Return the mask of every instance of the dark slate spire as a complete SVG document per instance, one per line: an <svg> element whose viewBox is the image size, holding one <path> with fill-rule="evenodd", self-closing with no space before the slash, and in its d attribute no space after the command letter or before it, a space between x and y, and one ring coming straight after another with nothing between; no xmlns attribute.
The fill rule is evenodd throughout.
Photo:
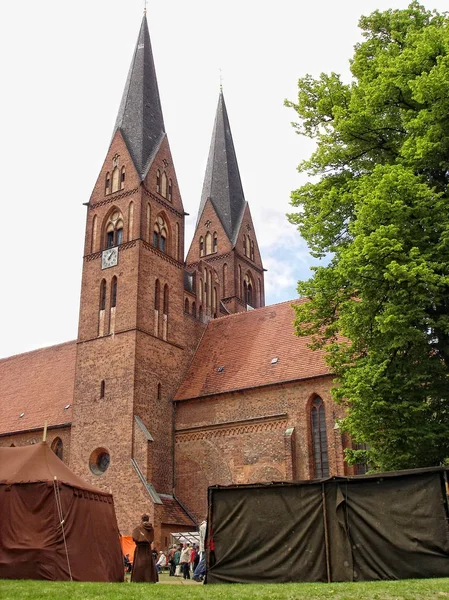
<svg viewBox="0 0 449 600"><path fill-rule="evenodd" d="M235 245L238 230L246 203L241 182L228 116L222 91L220 92L218 104L205 176L200 206L198 214L197 227L206 202L210 198L217 214L232 244Z"/></svg>
<svg viewBox="0 0 449 600"><path fill-rule="evenodd" d="M153 57L146 16L144 14L136 46L127 79L114 129L113 136L119 128L122 133L137 170L143 180L148 169L153 153L158 147L165 133L165 129L162 112Z"/></svg>

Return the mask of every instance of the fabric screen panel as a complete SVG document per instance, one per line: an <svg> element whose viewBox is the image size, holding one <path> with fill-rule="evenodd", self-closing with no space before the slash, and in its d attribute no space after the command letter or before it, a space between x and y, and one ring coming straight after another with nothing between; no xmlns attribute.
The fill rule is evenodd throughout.
<svg viewBox="0 0 449 600"><path fill-rule="evenodd" d="M449 540L447 518L442 482L442 473L424 473L394 477L351 481L340 486L346 498L347 529L353 551L354 578L361 581L366 580L449 577Z"/></svg>
<svg viewBox="0 0 449 600"><path fill-rule="evenodd" d="M62 540L57 531L58 520L53 488L52 484L43 482L18 485L0 485L0 510L2 522L0 536L0 578L31 579L68 580L68 574L61 544Z"/></svg>
<svg viewBox="0 0 449 600"><path fill-rule="evenodd" d="M207 583L244 583L267 582L276 583L298 581L310 582L317 581L327 581L326 556L324 541L324 524L322 506L321 484L297 485L274 485L247 487L209 488L209 534L213 539L214 547L213 558L210 562Z"/></svg>
<svg viewBox="0 0 449 600"><path fill-rule="evenodd" d="M62 486L60 491L62 510L65 522L65 533L73 580L78 581L93 581L116 582L123 581L124 572L123 557L121 549L120 538L112 496L106 497L102 495Z"/></svg>
<svg viewBox="0 0 449 600"><path fill-rule="evenodd" d="M341 491L341 486L332 482L322 483L325 488L326 508L327 536L328 552L330 567L330 581L336 582L343 581L351 581L354 579L353 572L353 560L351 543L346 524L346 507L345 498Z"/></svg>

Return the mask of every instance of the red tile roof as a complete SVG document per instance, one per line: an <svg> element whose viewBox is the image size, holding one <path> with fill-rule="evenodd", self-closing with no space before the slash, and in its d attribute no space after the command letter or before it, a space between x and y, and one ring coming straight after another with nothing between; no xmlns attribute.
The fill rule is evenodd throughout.
<svg viewBox="0 0 449 600"><path fill-rule="evenodd" d="M0 360L0 434L12 433L42 427L47 420L48 426L61 425L71 422L75 375L76 341L66 343L41 349ZM68 409L63 408L70 405Z"/></svg>
<svg viewBox="0 0 449 600"><path fill-rule="evenodd" d="M302 379L329 374L329 369L325 364L323 351L313 351L307 347L311 338L295 336L293 327L294 313L292 305L296 300L228 316L210 321L205 332L184 380L175 396L176 401L243 389ZM278 362L271 363L276 357Z"/></svg>
<svg viewBox="0 0 449 600"><path fill-rule="evenodd" d="M165 495L159 495L164 505L160 509L160 513L159 513L161 522L165 524L186 525L195 529L196 526L194 522L186 513L175 498Z"/></svg>

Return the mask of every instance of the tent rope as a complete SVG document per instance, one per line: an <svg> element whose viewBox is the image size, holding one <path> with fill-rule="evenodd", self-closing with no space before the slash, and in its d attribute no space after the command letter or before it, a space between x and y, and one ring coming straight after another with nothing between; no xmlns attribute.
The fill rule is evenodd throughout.
<svg viewBox="0 0 449 600"><path fill-rule="evenodd" d="M56 475L53 482L56 502L58 513L59 522L62 530L64 545L66 554L68 569L69 571L70 581L73 581L70 562L69 557L67 544L65 534L64 523L64 519L62 509L62 507L59 490L59 486L57 482Z"/></svg>

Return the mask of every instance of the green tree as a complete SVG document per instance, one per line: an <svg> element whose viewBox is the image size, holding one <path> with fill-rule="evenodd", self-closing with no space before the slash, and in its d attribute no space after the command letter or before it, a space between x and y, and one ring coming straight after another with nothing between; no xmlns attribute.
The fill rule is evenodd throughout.
<svg viewBox="0 0 449 600"><path fill-rule="evenodd" d="M377 469L388 470L441 464L449 455L449 60L449 17L412 2L406 10L377 11L358 21L365 41L357 45L351 63L352 81L345 84L337 73L299 79L298 102L285 102L296 111L300 121L293 124L297 132L316 140L316 151L298 167L312 176L311 181L292 193L291 204L299 209L288 217L298 228L315 257L327 257L329 262L313 269L313 277L297 284L300 295L311 300L296 307L296 329L299 336L312 335L312 348L326 348L327 360L335 376L334 398L348 408L342 426L356 442L368 444L369 452L347 451L348 461L368 460Z"/></svg>

